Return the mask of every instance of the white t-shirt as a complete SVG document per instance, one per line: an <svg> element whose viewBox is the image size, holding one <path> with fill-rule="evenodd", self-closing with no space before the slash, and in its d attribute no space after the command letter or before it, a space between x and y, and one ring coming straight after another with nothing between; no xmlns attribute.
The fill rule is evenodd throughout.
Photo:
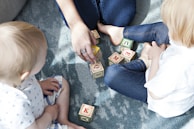
<svg viewBox="0 0 194 129"><path fill-rule="evenodd" d="M44 98L42 90L35 76L31 76L24 81L20 87L19 85L16 89L6 84L0 83L0 129L25 129L31 125L34 121L34 120L40 116L41 116L44 111L45 106L49 105L48 104L46 99ZM56 129L54 128L63 129L67 129L67 125L61 125L58 123L53 123L47 128L50 129ZM57 94L56 92L55 95L51 96L48 97L49 101L55 101L56 97L60 94L60 90ZM54 77L60 82L58 83L62 83L62 77L55 76L57 77Z"/></svg>
<svg viewBox="0 0 194 129"><path fill-rule="evenodd" d="M31 104L27 97L24 93L17 89L5 84L1 83L0 84L0 129L24 129L33 123L35 119L33 114L31 111Z"/></svg>
<svg viewBox="0 0 194 129"><path fill-rule="evenodd" d="M166 51L161 54L159 64L159 68L154 78L147 82L146 81L145 87L155 95L160 98L163 98L157 100L152 98L148 92L148 109L149 109L155 112L164 117L172 117L177 116L183 114L187 111L194 106L194 57L193 59L194 52L194 48L187 48L183 46L177 45L172 41L171 42L171 46L169 46L166 50ZM149 72L149 68L146 74L146 78Z"/></svg>
<svg viewBox="0 0 194 129"><path fill-rule="evenodd" d="M21 84L21 86L16 88L20 89L23 93L25 93L29 100L30 100L31 106L31 110L35 118L38 118L44 111L45 106L44 101L43 93L41 88L36 78L34 77L36 76L32 76L28 78Z"/></svg>

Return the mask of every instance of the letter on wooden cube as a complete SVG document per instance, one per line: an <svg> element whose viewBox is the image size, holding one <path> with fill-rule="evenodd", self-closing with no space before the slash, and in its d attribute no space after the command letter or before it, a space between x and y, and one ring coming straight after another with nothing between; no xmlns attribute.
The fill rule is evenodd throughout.
<svg viewBox="0 0 194 129"><path fill-rule="evenodd" d="M108 61L109 59L109 65L122 63L124 59L119 53L115 52L110 56L109 55Z"/></svg>
<svg viewBox="0 0 194 129"><path fill-rule="evenodd" d="M79 115L79 119L86 122L91 122L92 120L95 108L96 107L86 104L82 104L78 114Z"/></svg>
<svg viewBox="0 0 194 129"><path fill-rule="evenodd" d="M89 64L90 66L90 71L93 77L94 78L98 78L104 76L104 69L102 63L99 61L93 64Z"/></svg>
<svg viewBox="0 0 194 129"><path fill-rule="evenodd" d="M123 38L121 43L120 46L120 51L123 51L124 48L129 48L130 50L133 46L133 42L135 41L129 39Z"/></svg>
<svg viewBox="0 0 194 129"><path fill-rule="evenodd" d="M124 57L125 62L129 62L130 61L134 58L135 54L135 51L132 50L127 48L124 48L121 53L121 56Z"/></svg>

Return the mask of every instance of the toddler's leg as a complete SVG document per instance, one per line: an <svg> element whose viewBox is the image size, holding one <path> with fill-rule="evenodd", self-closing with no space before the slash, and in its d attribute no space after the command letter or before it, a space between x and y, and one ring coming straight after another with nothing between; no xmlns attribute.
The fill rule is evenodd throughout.
<svg viewBox="0 0 194 129"><path fill-rule="evenodd" d="M84 127L80 126L77 125L73 123L68 120L69 106L69 97L70 95L69 90L70 92L69 87L69 85L67 81L63 78L62 79L62 89L60 94L56 101L56 102L59 106L59 110L60 114L59 112L58 122L61 124L67 125L68 127L68 129L85 129Z"/></svg>
<svg viewBox="0 0 194 129"><path fill-rule="evenodd" d="M100 23L98 23L98 27L99 31L108 35L109 35L111 42L115 45L119 45L123 37L124 38L125 38L133 40L140 43L156 41L158 45L160 45L164 43L169 44L168 29L162 22L158 22L156 23L148 24L131 26L121 27L114 26L110 25L104 25Z"/></svg>
<svg viewBox="0 0 194 129"><path fill-rule="evenodd" d="M126 96L142 101L146 103L147 101L147 91L144 85L146 81L145 80L145 75L146 67L143 61L139 59L135 60L133 60L127 63L123 64L115 64L108 66L105 73L104 80L105 84L112 89Z"/></svg>
<svg viewBox="0 0 194 129"><path fill-rule="evenodd" d="M164 43L168 44L169 42L168 32L168 28L161 22L155 22L157 23L146 24L130 26L126 26L123 32L123 36L124 38L128 38L140 43L156 41L158 45L160 45Z"/></svg>

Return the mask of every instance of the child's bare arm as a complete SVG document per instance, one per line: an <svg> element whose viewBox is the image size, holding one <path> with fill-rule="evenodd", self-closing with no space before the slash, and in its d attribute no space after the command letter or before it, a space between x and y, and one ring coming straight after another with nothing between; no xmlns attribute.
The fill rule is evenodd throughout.
<svg viewBox="0 0 194 129"><path fill-rule="evenodd" d="M149 56L151 60L151 64L149 73L148 77L148 81L152 79L156 74L158 70L159 66L160 54L166 49L166 45L156 46L158 45L154 42L152 42L152 47L150 51ZM162 99L160 98L156 95L150 91L149 92L149 88L148 91L151 97L155 99Z"/></svg>
<svg viewBox="0 0 194 129"><path fill-rule="evenodd" d="M149 52L149 58L151 59L151 63L150 70L148 77L148 81L152 79L155 75L158 70L159 66L159 61L161 53L166 49L166 45L164 44L160 46L157 45L156 42L152 42L152 46Z"/></svg>
<svg viewBox="0 0 194 129"><path fill-rule="evenodd" d="M59 106L56 104L54 105L50 105L46 107L44 113L41 115L43 116L41 116L33 122L34 123L27 128L28 129L46 129L51 123L53 121L57 119L59 110Z"/></svg>

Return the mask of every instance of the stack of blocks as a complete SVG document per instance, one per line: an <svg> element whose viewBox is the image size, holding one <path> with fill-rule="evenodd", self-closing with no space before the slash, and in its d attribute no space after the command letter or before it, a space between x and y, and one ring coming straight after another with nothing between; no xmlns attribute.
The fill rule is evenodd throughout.
<svg viewBox="0 0 194 129"><path fill-rule="evenodd" d="M117 53L119 52L115 52L108 58L109 60L109 65L122 63L131 61L134 57L135 55L135 51L131 50L131 49L133 45L133 41L128 39L123 38L121 44L120 43L120 48L121 54Z"/></svg>
<svg viewBox="0 0 194 129"><path fill-rule="evenodd" d="M92 121L95 108L96 107L86 104L82 104L82 105L78 114L79 115L79 119L85 122L91 122Z"/></svg>
<svg viewBox="0 0 194 129"><path fill-rule="evenodd" d="M89 64L90 67L90 71L93 77L94 78L98 78L104 76L104 69L102 63L100 61L101 57L102 59L102 54L100 49L101 48L96 45L92 45L92 50L96 58L96 62L93 64ZM92 30L92 32L94 36L98 42L99 44L99 40L100 36L97 31L98 30Z"/></svg>
<svg viewBox="0 0 194 129"><path fill-rule="evenodd" d="M134 57L135 55L135 51L131 50L131 49L133 46L133 40L128 39L124 38L123 38L121 42L120 47L121 54L117 53L119 52L115 52L108 58L109 62L109 65L122 63L131 61ZM102 56L102 54L99 47L96 45L92 45L92 50L95 56L96 56L97 62L96 62L93 64L88 65L90 66L90 71L93 77L94 78L98 78L104 76L104 69L102 63L101 64L100 60ZM98 32L96 31L98 30L93 30L90 32L92 32L94 37L96 38L97 42L98 44L99 42L100 36Z"/></svg>

